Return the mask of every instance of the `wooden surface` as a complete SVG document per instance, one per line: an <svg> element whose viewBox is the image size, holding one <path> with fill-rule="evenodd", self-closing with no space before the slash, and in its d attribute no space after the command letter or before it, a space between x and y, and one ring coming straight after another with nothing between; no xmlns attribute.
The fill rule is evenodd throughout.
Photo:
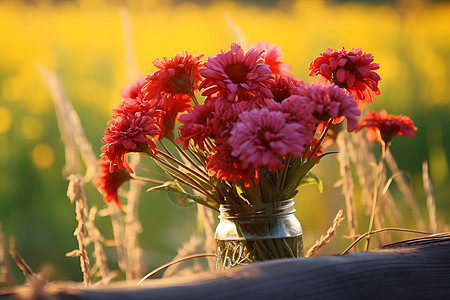
<svg viewBox="0 0 450 300"><path fill-rule="evenodd" d="M298 259L287 259L264 262L220 272L210 272L188 277L182 277L148 280L139 286L132 282L117 283L104 287L85 288L74 284L49 284L37 294L56 297L52 299L188 299L336 299L450 299L450 232L390 245L375 251L352 253L341 256L329 256ZM0 291L0 299L12 299L12 295L30 295L30 288L22 287L18 289L8 290Z"/></svg>

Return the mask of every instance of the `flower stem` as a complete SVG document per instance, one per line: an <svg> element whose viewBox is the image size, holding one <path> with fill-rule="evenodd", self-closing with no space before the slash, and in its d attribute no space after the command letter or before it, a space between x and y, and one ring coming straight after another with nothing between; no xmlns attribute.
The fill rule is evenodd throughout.
<svg viewBox="0 0 450 300"><path fill-rule="evenodd" d="M193 174L206 183L210 184L208 178L205 177L189 167L183 163L178 160L170 154L170 155L166 153L159 151L158 154L169 160L170 160L179 166L183 168Z"/></svg>
<svg viewBox="0 0 450 300"><path fill-rule="evenodd" d="M332 119L330 118L328 122L326 127L322 133L322 134L319 140L312 151L311 152L309 156L308 155L308 160L312 158L315 154L319 148L324 139L327 134L328 131L332 124Z"/></svg>
<svg viewBox="0 0 450 300"><path fill-rule="evenodd" d="M146 182L158 184L163 184L166 182L164 181L154 179L152 179L145 177L137 176L133 174L130 174L131 178L132 179Z"/></svg>
<svg viewBox="0 0 450 300"><path fill-rule="evenodd" d="M154 159L158 163L169 169L169 170L177 175L168 174L172 177L181 181L187 185L192 188L211 199L219 205L221 204L219 200L208 190L196 181L180 170L176 168L171 164L163 158L171 159L170 156L160 151L159 150L158 154L164 157L159 157L159 156L150 151L144 151L143 153L148 156ZM211 186L211 184L207 181L204 182ZM191 169L186 167L189 172ZM196 178L202 179L200 176ZM182 167L184 165L180 163Z"/></svg>
<svg viewBox="0 0 450 300"><path fill-rule="evenodd" d="M289 166L292 156L293 155L288 155L285 159L285 163L281 177L280 181L279 190L282 191L284 186L284 184Z"/></svg>
<svg viewBox="0 0 450 300"><path fill-rule="evenodd" d="M208 176L210 175L201 168L193 161L192 160L179 146L178 143L177 145L173 139L170 139L170 140L180 154L181 155L193 166L206 177L210 177Z"/></svg>
<svg viewBox="0 0 450 300"><path fill-rule="evenodd" d="M199 105L199 104L195 95L195 93L191 92L193 93L189 93L190 98L192 99L195 104L195 105Z"/></svg>

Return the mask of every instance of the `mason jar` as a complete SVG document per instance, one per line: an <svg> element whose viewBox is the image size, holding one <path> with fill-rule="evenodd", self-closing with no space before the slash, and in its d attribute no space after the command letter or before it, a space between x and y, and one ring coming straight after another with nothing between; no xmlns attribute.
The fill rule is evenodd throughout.
<svg viewBox="0 0 450 300"><path fill-rule="evenodd" d="M220 221L216 229L215 236L215 247L216 269L222 270L237 266L244 265L260 261L283 258L298 258L304 256L303 247L302 229L299 221L295 215L294 203L293 199L268 203L263 203L256 205L235 205L229 204L220 206Z"/></svg>

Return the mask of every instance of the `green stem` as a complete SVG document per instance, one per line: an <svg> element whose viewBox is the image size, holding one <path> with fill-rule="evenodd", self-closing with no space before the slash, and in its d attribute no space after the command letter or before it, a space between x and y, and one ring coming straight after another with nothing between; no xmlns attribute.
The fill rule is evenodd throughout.
<svg viewBox="0 0 450 300"><path fill-rule="evenodd" d="M290 162L292 157L292 155L288 155L285 159L285 164L282 173L280 181L279 190L282 191L284 187L284 184L289 167Z"/></svg>
<svg viewBox="0 0 450 300"><path fill-rule="evenodd" d="M148 178L134 175L135 174L130 174L131 178L132 179L146 182L158 184L163 184L166 182L164 181L153 179Z"/></svg>
<svg viewBox="0 0 450 300"><path fill-rule="evenodd" d="M159 151L158 154L169 160L170 160L179 166L183 168L196 176L203 181L208 184L210 184L209 180L205 177L186 165L178 160L172 155L169 155L166 153Z"/></svg>
<svg viewBox="0 0 450 300"><path fill-rule="evenodd" d="M204 176L209 177L209 174L204 170L197 165L184 151L180 148L178 144L177 145L173 139L169 139L176 148L179 153L193 166L200 172L204 175Z"/></svg>
<svg viewBox="0 0 450 300"><path fill-rule="evenodd" d="M192 92L188 94L191 99L192 99L195 104L195 105L199 105L199 104L195 95L196 94Z"/></svg>
<svg viewBox="0 0 450 300"><path fill-rule="evenodd" d="M171 176L177 178L175 179L183 180L185 184L188 183L190 187L196 190L202 194L208 197L218 204L219 205L221 204L219 200L215 198L213 194L202 186L196 181L190 177L180 170L176 168L172 165L160 157L159 157L150 151L152 150L148 151L144 151L143 153L154 159L157 162L163 165L169 169L173 172L178 176L178 179L175 175L171 175ZM166 155L169 159L171 157L166 154ZM162 155L162 152L157 153Z"/></svg>

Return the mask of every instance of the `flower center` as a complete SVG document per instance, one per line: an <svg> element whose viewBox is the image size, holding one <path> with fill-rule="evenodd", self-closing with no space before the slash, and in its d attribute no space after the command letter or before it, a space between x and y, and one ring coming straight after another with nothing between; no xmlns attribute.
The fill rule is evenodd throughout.
<svg viewBox="0 0 450 300"><path fill-rule="evenodd" d="M247 76L249 69L246 65L241 63L236 63L238 64L232 64L226 67L225 68L225 72L233 83L242 83L246 82Z"/></svg>

